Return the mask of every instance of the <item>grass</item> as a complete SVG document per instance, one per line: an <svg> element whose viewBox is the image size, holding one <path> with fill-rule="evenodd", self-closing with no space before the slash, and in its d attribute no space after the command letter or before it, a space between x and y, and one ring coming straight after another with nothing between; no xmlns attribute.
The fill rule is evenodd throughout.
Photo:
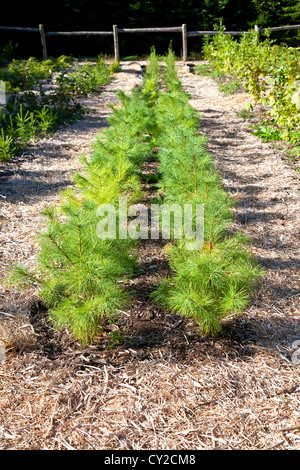
<svg viewBox="0 0 300 470"><path fill-rule="evenodd" d="M253 112L251 110L245 109L243 109L239 111L235 111L235 113L237 116L238 117L245 120L253 118L255 116Z"/></svg>
<svg viewBox="0 0 300 470"><path fill-rule="evenodd" d="M229 82L219 84L219 91L223 92L226 96L228 96L232 94L236 91L240 90L241 86L239 82L235 80L234 80L227 81Z"/></svg>
<svg viewBox="0 0 300 470"><path fill-rule="evenodd" d="M202 76L212 76L213 74L213 72L212 68L209 63L202 63L204 64L200 64L195 67L195 73Z"/></svg>

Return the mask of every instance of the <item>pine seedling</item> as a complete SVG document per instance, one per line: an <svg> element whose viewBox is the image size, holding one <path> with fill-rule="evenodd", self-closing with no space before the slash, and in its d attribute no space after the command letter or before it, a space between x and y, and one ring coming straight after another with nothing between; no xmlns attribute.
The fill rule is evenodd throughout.
<svg viewBox="0 0 300 470"><path fill-rule="evenodd" d="M164 193L164 202L184 204L189 202L194 208L196 204L204 204L204 243L200 250L186 250L184 237L169 244L166 252L174 275L162 281L152 296L162 306L182 315L193 318L204 334L215 336L221 334L223 321L228 315L242 313L249 303L251 290L262 273L245 246L245 240L239 235L229 235L228 228L232 222L232 212L233 202L222 188L219 177L215 172L213 162L205 148L205 141L197 135L198 126L196 114L189 104L178 82L173 54L169 51L167 59L166 82L170 93L161 93L156 111L157 120L160 132L159 147L160 170L162 175L160 186Z"/></svg>
<svg viewBox="0 0 300 470"><path fill-rule="evenodd" d="M108 320L115 321L117 312L125 307L131 296L123 289L123 280L130 278L136 266L136 260L133 254L138 242L130 238L122 240L119 236L119 214L116 210L116 236L108 238L99 237L97 229L100 219L96 212L100 204L115 203L120 195L127 195L130 201L140 198L140 182L138 176L138 165L151 154L151 131L155 125L147 94L137 90L130 97L120 93L121 107L113 109L108 130L102 133L94 144L90 159L85 158L82 172L74 177L75 187L63 192L61 204L56 207L49 207L44 214L48 222L46 230L38 237L40 249L36 273L16 268L11 277L25 286L38 286L43 303L48 307L48 315L54 326L59 329L65 328L83 343L94 341L100 336L103 321Z"/></svg>
<svg viewBox="0 0 300 470"><path fill-rule="evenodd" d="M77 173L73 178L77 188L81 190L82 195L88 200L95 201L98 205L107 203L116 204L120 195L123 194L128 196L128 203L133 203L140 199L141 193L140 182L131 163L127 161L122 163L122 168L114 166L112 163L102 166L101 163L97 163L90 164L90 162L86 161L82 169L82 173Z"/></svg>
<svg viewBox="0 0 300 470"><path fill-rule="evenodd" d="M129 297L123 290L120 283L123 278L131 275L135 264L135 259L131 254L134 244L133 240L121 240L99 239L96 232L98 221L95 204L83 202L76 205L71 200L61 205L59 212L57 208L50 207L44 212L49 222L47 230L39 236L40 251L38 261L38 268L36 273L30 272L18 266L11 272L10 280L26 287L35 284L40 286L41 297L48 308L48 315L56 328L67 328L80 342L91 342L100 332L102 319L108 319L124 306Z"/></svg>
<svg viewBox="0 0 300 470"><path fill-rule="evenodd" d="M38 127L43 131L41 132L47 133L53 130L58 118L58 114L53 112L53 110L44 106L41 110L36 110L35 112L35 116L37 119L37 123Z"/></svg>
<svg viewBox="0 0 300 470"><path fill-rule="evenodd" d="M13 137L4 134L4 130L5 129L1 128L0 143L0 160L6 162L10 160L13 155L14 151L13 150Z"/></svg>
<svg viewBox="0 0 300 470"><path fill-rule="evenodd" d="M168 53L165 59L166 65L165 75L165 79L167 87L170 92L175 91L181 91L182 89L182 85L180 81L178 80L175 62L175 55L173 51L172 52L172 48L170 45L168 52Z"/></svg>
<svg viewBox="0 0 300 470"><path fill-rule="evenodd" d="M20 264L18 264L14 266L14 267L9 273L9 274L6 279L6 284L9 286L15 286L19 287L23 289L28 289L32 287L38 283L38 280L36 276L30 271Z"/></svg>
<svg viewBox="0 0 300 470"><path fill-rule="evenodd" d="M34 138L36 134L36 128L34 115L33 113L28 111L24 114L22 106L22 104L20 104L20 109L18 113L15 118L16 130L16 132L18 136L21 140L22 142L27 143L29 140Z"/></svg>

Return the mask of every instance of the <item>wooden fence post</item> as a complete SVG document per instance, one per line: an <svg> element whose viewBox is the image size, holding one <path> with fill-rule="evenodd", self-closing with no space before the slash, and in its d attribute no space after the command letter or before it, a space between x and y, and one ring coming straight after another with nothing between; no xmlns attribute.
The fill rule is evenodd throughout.
<svg viewBox="0 0 300 470"><path fill-rule="evenodd" d="M259 39L260 33L258 25L255 25L254 27L257 34L257 40L256 44L258 45L259 43Z"/></svg>
<svg viewBox="0 0 300 470"><path fill-rule="evenodd" d="M46 40L44 30L43 24L40 24L39 27L40 34L41 38L41 42L43 51L43 58L46 59L47 59L47 55Z"/></svg>
<svg viewBox="0 0 300 470"><path fill-rule="evenodd" d="M113 25L113 29L114 47L114 57L116 61L119 61L120 57L119 54L119 49L118 34L118 30L117 25Z"/></svg>
<svg viewBox="0 0 300 470"><path fill-rule="evenodd" d="M182 24L182 36L183 52L182 57L183 61L187 61L188 59L187 41L187 29L186 24Z"/></svg>

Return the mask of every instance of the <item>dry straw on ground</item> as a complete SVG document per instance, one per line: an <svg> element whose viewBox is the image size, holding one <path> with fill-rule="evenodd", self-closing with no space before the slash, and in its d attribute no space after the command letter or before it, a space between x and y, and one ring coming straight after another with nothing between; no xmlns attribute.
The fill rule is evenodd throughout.
<svg viewBox="0 0 300 470"><path fill-rule="evenodd" d="M224 98L210 78L196 76L181 67L180 76L186 90L190 93L193 106L201 112L201 131L208 136L208 148L212 152L226 188L237 201L235 227L252 237L251 249L266 271L266 275L243 318L233 318L226 324L224 337L218 339L204 338L194 329L192 322L160 310L149 301L148 294L157 276L166 269L160 246L144 243L139 256L143 275L131 281L139 293L133 306L123 313L118 325L126 334L125 343L109 350L109 324L102 343L86 347L79 346L67 333L58 333L49 326L46 315L35 293L22 294L3 288L1 292L1 327L0 340L6 343L6 360L0 366L0 449L300 449L300 387L297 342L300 338L299 325L299 177L297 172L284 162L283 155L269 144L263 144L247 130L246 124L233 112L244 104L247 97L242 94ZM90 98L89 105L97 110L75 125L61 129L59 134L35 145L13 163L1 168L1 264L4 271L10 261L19 260L29 265L35 262L36 248L32 238L42 226L41 209L59 199L59 188L69 184L70 171L76 169L78 153L89 150L91 139L104 123L109 111L108 104L116 100L115 93L118 88L129 89L139 82L134 63L116 75L116 79L97 97Z"/></svg>

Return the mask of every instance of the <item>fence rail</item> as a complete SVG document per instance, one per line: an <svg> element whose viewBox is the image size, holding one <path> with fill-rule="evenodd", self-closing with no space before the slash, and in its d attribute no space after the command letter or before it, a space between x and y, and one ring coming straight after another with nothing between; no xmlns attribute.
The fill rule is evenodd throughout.
<svg viewBox="0 0 300 470"><path fill-rule="evenodd" d="M211 36L219 34L219 32L217 31L191 31L186 33L188 37L199 36L209 35ZM248 32L234 31L223 31L222 33L226 35L231 35L236 36L244 34L251 34L247 31Z"/></svg>
<svg viewBox="0 0 300 470"><path fill-rule="evenodd" d="M187 38L208 35L212 36L218 34L218 31L187 31L186 23L181 26L175 27L134 28L118 28L117 25L113 25L112 31L69 31L45 32L43 24L39 24L39 28L21 27L16 27L0 26L0 31L14 31L35 32L40 33L40 36L44 58L47 58L47 54L46 37L61 36L113 36L114 44L114 56L116 60L120 60L119 47L118 34L129 33L182 33L182 59L187 62L188 58ZM300 29L300 25L294 25L265 28L260 28L255 24L255 29L258 35L260 32L271 31L280 31L296 29ZM223 31L222 34L237 36L244 34L250 34L250 31Z"/></svg>
<svg viewBox="0 0 300 470"><path fill-rule="evenodd" d="M27 32L25 31L32 32L39 32L39 28L21 27L14 27L0 26L0 30L17 31L22 31Z"/></svg>
<svg viewBox="0 0 300 470"><path fill-rule="evenodd" d="M118 32L121 33L143 33L162 32L167 32L165 33L172 32L179 32L183 31L181 26L179 27L168 27L142 28L118 28Z"/></svg>
<svg viewBox="0 0 300 470"><path fill-rule="evenodd" d="M262 32L267 31L265 30L276 31L281 31L286 30L299 29L300 27L300 25L292 25L288 26L276 27L264 28L260 28L259 31Z"/></svg>
<svg viewBox="0 0 300 470"><path fill-rule="evenodd" d="M114 35L112 31L75 31L73 32L45 32L45 36L91 36Z"/></svg>

